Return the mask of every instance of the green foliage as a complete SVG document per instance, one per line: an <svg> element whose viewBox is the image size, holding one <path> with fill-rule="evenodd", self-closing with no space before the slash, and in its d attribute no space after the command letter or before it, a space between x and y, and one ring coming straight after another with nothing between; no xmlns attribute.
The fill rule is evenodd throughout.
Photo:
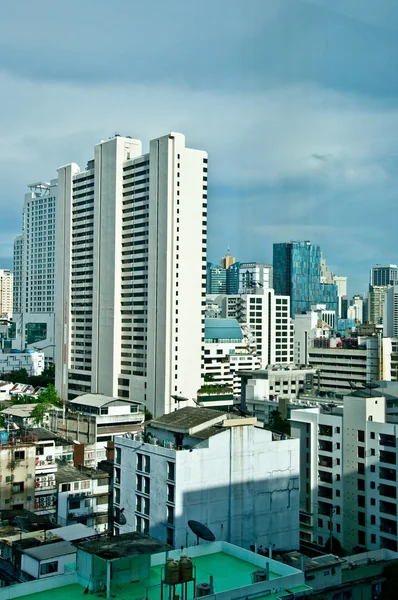
<svg viewBox="0 0 398 600"><path fill-rule="evenodd" d="M27 369L23 369L4 374L0 377L5 381L9 381L13 383L19 383L31 385L35 387L45 387L50 384L55 384L55 364L51 364L48 368L44 369L41 375L35 376L29 376L26 370Z"/></svg>
<svg viewBox="0 0 398 600"><path fill-rule="evenodd" d="M147 421L152 420L153 416L151 412L149 410L145 409L145 418L144 416L145 421Z"/></svg>
<svg viewBox="0 0 398 600"><path fill-rule="evenodd" d="M19 383L28 384L28 378L29 380L28 372L24 368L19 370L8 373L6 373L0 377L5 381L8 381L14 383Z"/></svg>
<svg viewBox="0 0 398 600"><path fill-rule="evenodd" d="M282 418L281 412L277 409L275 409L270 412L269 417L268 428L277 432L286 434L290 436L290 422L287 420Z"/></svg>
<svg viewBox="0 0 398 600"><path fill-rule="evenodd" d="M36 405L32 411L31 416L33 419L35 424L38 425L42 422L44 417L49 411L52 407L54 405L48 402L41 402L36 404Z"/></svg>
<svg viewBox="0 0 398 600"><path fill-rule="evenodd" d="M204 379L205 382L210 382L214 381L214 375L210 374L205 374Z"/></svg>
<svg viewBox="0 0 398 600"><path fill-rule="evenodd" d="M55 387L53 384L48 384L46 388L39 394L38 399L38 403L41 403L53 405L60 407L62 406L62 404Z"/></svg>
<svg viewBox="0 0 398 600"><path fill-rule="evenodd" d="M232 394L233 392L233 388L224 384L218 384L212 383L210 384L204 384L198 391L198 393L203 395L210 394L208 395L219 394Z"/></svg>

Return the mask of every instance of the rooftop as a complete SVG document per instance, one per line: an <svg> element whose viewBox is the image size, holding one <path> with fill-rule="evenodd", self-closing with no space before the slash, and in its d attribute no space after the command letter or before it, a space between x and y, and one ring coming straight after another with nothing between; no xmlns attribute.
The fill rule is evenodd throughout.
<svg viewBox="0 0 398 600"><path fill-rule="evenodd" d="M77 469L71 465L67 465L59 467L55 475L55 479L57 483L64 483L85 480L96 478L108 478L109 474L99 469L89 469L91 468Z"/></svg>
<svg viewBox="0 0 398 600"><path fill-rule="evenodd" d="M93 394L84 394L74 399L69 401L69 404L75 405L95 407L100 408L114 402L130 404L134 404L132 400L126 399L120 400L116 398L99 394Z"/></svg>
<svg viewBox="0 0 398 600"><path fill-rule="evenodd" d="M229 417L225 412L198 407L185 407L178 410L153 419L149 422L150 426L179 432L187 434L191 434L196 430L202 430L221 422Z"/></svg>
<svg viewBox="0 0 398 600"><path fill-rule="evenodd" d="M95 540L90 540L76 544L78 549L107 560L112 560L129 556L154 554L171 550L170 546L156 539L144 534L136 532L123 534L118 536L102 537Z"/></svg>
<svg viewBox="0 0 398 600"><path fill-rule="evenodd" d="M34 548L26 549L25 554L39 561L57 557L76 553L76 548L73 544L68 541L62 541L40 545Z"/></svg>
<svg viewBox="0 0 398 600"><path fill-rule="evenodd" d="M48 531L49 536L57 537L69 542L70 541L75 541L85 539L91 537L98 536L98 532L96 530L81 523L77 523L68 526L55 528Z"/></svg>
<svg viewBox="0 0 398 600"><path fill-rule="evenodd" d="M241 327L239 323L236 319L221 319L213 318L215 319L205 318L205 331L204 335L205 339L219 339L223 340L228 339L241 340L243 339L243 335Z"/></svg>

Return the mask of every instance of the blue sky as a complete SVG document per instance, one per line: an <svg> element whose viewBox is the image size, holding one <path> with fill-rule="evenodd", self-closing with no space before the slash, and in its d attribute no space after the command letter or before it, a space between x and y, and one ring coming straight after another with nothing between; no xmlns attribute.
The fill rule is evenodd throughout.
<svg viewBox="0 0 398 600"><path fill-rule="evenodd" d="M349 276L349 293L366 290L369 266L377 262L398 262L397 227L398 203L398 3L394 0L207 0L195 2L184 0L114 0L56 1L45 0L22 0L3 6L0 29L0 266L11 266L13 239L20 231L23 196L29 182L54 178L59 165L74 161L84 167L96 142L117 132L142 139L146 147L149 139L172 130L185 133L188 145L209 151L209 260L217 261L228 247L241 260L272 261L272 242L304 238L320 244L327 262L337 274Z"/></svg>

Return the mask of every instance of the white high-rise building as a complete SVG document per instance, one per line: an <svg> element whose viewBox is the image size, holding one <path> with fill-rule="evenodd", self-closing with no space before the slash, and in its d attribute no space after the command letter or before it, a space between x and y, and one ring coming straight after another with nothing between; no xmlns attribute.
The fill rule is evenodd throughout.
<svg viewBox="0 0 398 600"><path fill-rule="evenodd" d="M385 337L398 337L398 284L390 287L386 290L385 297L384 305L383 324L383 332Z"/></svg>
<svg viewBox="0 0 398 600"><path fill-rule="evenodd" d="M23 235L18 235L15 239L14 243L13 254L13 312L21 313L22 309L22 266L23 244Z"/></svg>
<svg viewBox="0 0 398 600"><path fill-rule="evenodd" d="M60 168L57 204L56 301L56 385L63 398L72 398L80 393L93 392L130 399L143 404L155 415L172 411L176 405L173 394L194 398L202 382L202 360L204 348L204 315L206 300L207 186L207 156L205 152L186 148L184 136L176 132L151 141L149 152L143 155L140 141L118 136L95 146L95 157L82 172L75 163Z"/></svg>
<svg viewBox="0 0 398 600"><path fill-rule="evenodd" d="M8 270L0 269L0 316L5 315L12 313L13 307L13 274Z"/></svg>
<svg viewBox="0 0 398 600"><path fill-rule="evenodd" d="M342 299L347 296L347 277L345 276L340 276L334 275L333 280L333 284L337 285L338 297L338 317L341 318L342 316Z"/></svg>
<svg viewBox="0 0 398 600"><path fill-rule="evenodd" d="M13 347L20 349L43 349L47 365L54 362L55 335L54 328L54 260L55 238L55 208L57 184L56 178L49 183L43 182L32 183L28 186L30 191L26 193L23 210L23 229L22 236L17 236L14 243L14 259L15 285L14 314L13 318L16 326L16 337L13 341Z"/></svg>
<svg viewBox="0 0 398 600"><path fill-rule="evenodd" d="M239 263L239 293L250 293L253 289L260 288L272 288L273 283L272 278L272 273L273 269L271 264L251 262L247 262L245 263Z"/></svg>
<svg viewBox="0 0 398 600"><path fill-rule="evenodd" d="M370 286L388 286L396 284L398 281L398 266L394 264L388 264L384 265L378 264L370 269Z"/></svg>

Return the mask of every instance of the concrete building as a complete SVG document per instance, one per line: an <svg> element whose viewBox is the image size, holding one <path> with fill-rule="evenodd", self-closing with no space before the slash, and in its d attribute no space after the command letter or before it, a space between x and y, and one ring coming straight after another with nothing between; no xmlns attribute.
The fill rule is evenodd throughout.
<svg viewBox="0 0 398 600"><path fill-rule="evenodd" d="M347 277L343 276L339 276L333 275L333 283L337 286L338 302L338 318L346 318L343 314L343 301L347 296Z"/></svg>
<svg viewBox="0 0 398 600"><path fill-rule="evenodd" d="M370 286L389 286L394 285L398 283L398 266L394 264L385 265L378 264L370 269Z"/></svg>
<svg viewBox="0 0 398 600"><path fill-rule="evenodd" d="M26 573L33 579L39 579L63 574L65 570L65 566L76 561L76 555L77 551L75 546L70 541L60 541L53 543L49 543L26 549L22 555L21 567L22 571Z"/></svg>
<svg viewBox="0 0 398 600"><path fill-rule="evenodd" d="M227 253L221 260L221 267L224 269L228 269L231 265L235 263L236 261L235 257L233 257L230 253L229 247Z"/></svg>
<svg viewBox="0 0 398 600"><path fill-rule="evenodd" d="M251 262L241 262L239 265L239 286L238 293L251 293L258 288L265 289L273 288L272 268L271 264Z"/></svg>
<svg viewBox="0 0 398 600"><path fill-rule="evenodd" d="M308 350L308 364L319 373L319 391L323 393L349 393L352 384L362 384L380 379L380 342L379 337L354 338L350 339L343 338L317 339L313 340L312 345Z"/></svg>
<svg viewBox="0 0 398 600"><path fill-rule="evenodd" d="M385 337L398 337L398 285L393 285L387 289L385 296L384 310L383 315L383 333Z"/></svg>
<svg viewBox="0 0 398 600"><path fill-rule="evenodd" d="M11 435L6 437L0 447L1 476L0 483L0 509L3 510L24 510L33 511L34 506L35 484L35 469L36 451L34 442L32 436L22 436L18 433L17 435Z"/></svg>
<svg viewBox="0 0 398 600"><path fill-rule="evenodd" d="M305 365L309 363L309 350L313 345L315 339L327 339L331 337L333 332L335 312L331 311L327 311L325 305L315 305L306 313L295 315L294 322L294 359L296 364L301 364Z"/></svg>
<svg viewBox="0 0 398 600"><path fill-rule="evenodd" d="M385 300L385 295L387 290L387 286L371 286L369 290L368 297L368 322L372 324L378 325L383 323L384 306Z"/></svg>
<svg viewBox="0 0 398 600"><path fill-rule="evenodd" d="M81 523L93 528L99 532L105 532L108 527L108 509L110 489L108 473L98 469L81 468L77 469L70 465L66 465L58 468L55 476L57 488L57 524L63 526Z"/></svg>
<svg viewBox="0 0 398 600"><path fill-rule="evenodd" d="M14 243L13 252L13 313L18 313L22 312L22 272L23 250L23 235L18 235L15 239Z"/></svg>
<svg viewBox="0 0 398 600"><path fill-rule="evenodd" d="M14 270L16 274L16 298L13 317L15 330L11 347L22 350L26 348L43 350L45 354L45 361L47 366L54 362L55 350L54 284L55 222L55 208L57 189L57 179L48 182L39 182L28 185L29 191L25 195L23 214L22 236L18 236L14 243Z"/></svg>
<svg viewBox="0 0 398 600"><path fill-rule="evenodd" d="M8 270L0 269L0 316L5 316L13 312L13 274Z"/></svg>
<svg viewBox="0 0 398 600"><path fill-rule="evenodd" d="M43 371L45 367L44 354L43 352L31 351L12 353L8 353L0 352L0 373L8 373L25 369L29 376L33 376L40 375Z"/></svg>
<svg viewBox="0 0 398 600"><path fill-rule="evenodd" d="M83 172L75 163L59 169L59 192L57 198L57 235L56 278L56 386L64 399L77 397L78 392L69 388L69 383L78 383L85 387L83 391L130 399L143 404L155 415L171 411L176 407L172 396L178 393L192 399L202 382L203 334L206 289L207 193L208 164L206 152L186 148L184 135L172 133L151 141L149 153L143 154L139 140L117 136L96 146L94 158Z"/></svg>
<svg viewBox="0 0 398 600"><path fill-rule="evenodd" d="M332 535L337 539L348 553L358 546L370 550L386 548L397 552L396 472L398 425L386 422L386 400L380 395L370 396L364 391L357 391L345 397L343 407L315 408L291 411L292 434L300 438L300 478L301 536L303 540L312 541L322 546Z"/></svg>
<svg viewBox="0 0 398 600"><path fill-rule="evenodd" d="M117 438L115 442L115 478L114 505L122 510L127 522L118 529L121 533L133 530L150 533L176 547L187 546L194 542L195 537L186 525L191 518L207 525L218 539L223 539L246 548L256 544L277 549L298 548L298 440L276 439L273 433L257 425L256 419L242 418L209 409L187 407L153 420L145 428L144 436L135 439Z"/></svg>
<svg viewBox="0 0 398 600"><path fill-rule="evenodd" d="M241 326L236 319L205 319L205 333L204 386L214 385L222 385L229 388L235 398L240 398L241 386L240 370L253 370L261 367L261 360L257 353L256 344L253 337L245 334Z"/></svg>

